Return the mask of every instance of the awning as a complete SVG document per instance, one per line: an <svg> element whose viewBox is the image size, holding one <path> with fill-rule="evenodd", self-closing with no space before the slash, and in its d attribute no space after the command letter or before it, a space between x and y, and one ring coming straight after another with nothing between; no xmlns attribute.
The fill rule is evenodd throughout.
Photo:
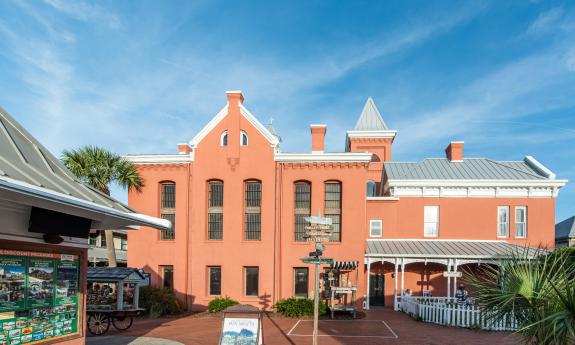
<svg viewBox="0 0 575 345"><path fill-rule="evenodd" d="M431 259L435 258L446 259L500 259L508 257L512 255L534 257L545 252L544 250L537 249L514 244L504 241L458 240L411 240L407 239L395 240L386 240L388 239L376 240L368 239L365 257L380 258L427 258Z"/></svg>
<svg viewBox="0 0 575 345"><path fill-rule="evenodd" d="M333 262L330 268L332 269L349 270L353 270L357 268L359 263L357 262L359 261L337 261Z"/></svg>

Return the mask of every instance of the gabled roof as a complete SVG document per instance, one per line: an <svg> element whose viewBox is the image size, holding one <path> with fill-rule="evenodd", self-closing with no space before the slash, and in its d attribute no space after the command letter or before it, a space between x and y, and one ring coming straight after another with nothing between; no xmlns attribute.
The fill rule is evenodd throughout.
<svg viewBox="0 0 575 345"><path fill-rule="evenodd" d="M135 213L127 206L79 181L66 167L43 146L13 118L4 110L0 107L0 190L42 200L47 200L51 202L97 213L114 219L109 223L122 222L126 225L144 225L162 228L169 228L169 222L159 219Z"/></svg>
<svg viewBox="0 0 575 345"><path fill-rule="evenodd" d="M353 130L367 131L382 130L388 130L388 128L384 121L373 100L370 96L366 102L358 120Z"/></svg>
<svg viewBox="0 0 575 345"><path fill-rule="evenodd" d="M571 216L573 217L568 218L557 224L556 223L555 230L555 238L558 239L575 238L575 216Z"/></svg>
<svg viewBox="0 0 575 345"><path fill-rule="evenodd" d="M190 147L196 148L203 138L209 134L228 114L228 105L226 105L209 121L207 125L202 128L193 138L190 142ZM240 103L239 106L241 115L242 115L269 141L272 146L276 147L279 143L279 136L275 135L268 130L262 123L258 121L256 117Z"/></svg>
<svg viewBox="0 0 575 345"><path fill-rule="evenodd" d="M431 158L416 162L384 162L385 168L388 179L393 180L539 180L543 181L549 179L547 175L543 174L536 166L527 159L523 161L497 161L485 158L466 158L461 162L452 162L446 158Z"/></svg>

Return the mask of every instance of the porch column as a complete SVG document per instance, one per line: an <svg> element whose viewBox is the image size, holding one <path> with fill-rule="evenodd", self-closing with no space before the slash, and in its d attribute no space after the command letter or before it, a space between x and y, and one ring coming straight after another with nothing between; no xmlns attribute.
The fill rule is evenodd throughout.
<svg viewBox="0 0 575 345"><path fill-rule="evenodd" d="M367 260L367 282L366 287L367 285L366 302L366 308L364 309L369 310L370 308L370 276L371 260L369 257Z"/></svg>
<svg viewBox="0 0 575 345"><path fill-rule="evenodd" d="M453 294L453 298L455 298L455 296L457 289L457 276L455 276L454 279ZM457 259L455 259L454 262L454 272L457 272L458 266Z"/></svg>
<svg viewBox="0 0 575 345"><path fill-rule="evenodd" d="M401 288L400 293L402 297L404 293L404 273L405 267L404 258L402 258L401 263Z"/></svg>
<svg viewBox="0 0 575 345"><path fill-rule="evenodd" d="M395 266L394 285L394 310L398 310L397 296L398 282L397 275L398 277L398 260L396 257L395 262Z"/></svg>
<svg viewBox="0 0 575 345"><path fill-rule="evenodd" d="M447 278L447 292L446 296L449 302L449 299L451 295L451 291L450 286L451 280L449 276ZM447 272L450 272L451 270L451 262L448 258L447 268Z"/></svg>

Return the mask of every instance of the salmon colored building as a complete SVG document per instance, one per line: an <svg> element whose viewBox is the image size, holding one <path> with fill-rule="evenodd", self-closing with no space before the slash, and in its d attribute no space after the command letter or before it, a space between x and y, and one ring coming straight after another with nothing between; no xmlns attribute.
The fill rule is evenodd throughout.
<svg viewBox="0 0 575 345"><path fill-rule="evenodd" d="M227 92L227 103L189 143L179 144L177 154L128 155L147 183L142 193L129 193L129 206L142 213L171 220L175 227L167 232L148 229L129 233L128 265L152 272L153 285L171 287L190 309L203 309L215 296L228 296L243 303L269 308L279 299L295 296L306 297L313 294L313 266L301 262L314 248L305 238L306 217L320 213L332 219L333 231L323 255L337 261L332 267L326 265L325 283L330 267L337 281L338 267L357 268L357 305L364 308L397 305L398 296L408 289L416 295L452 296L457 278L444 278L444 271L456 271L479 264L496 264L503 257L523 246L554 246L555 202L558 191L566 183L531 156L518 161L495 161L490 159L464 157L464 142L450 142L443 157L408 163L392 161L393 142L397 132L388 128L370 97L353 129L347 132L344 152L329 153L324 150L327 127L323 124L311 124L311 150L300 153L285 153L280 150L280 139L271 126L265 126L245 107L242 92Z"/></svg>

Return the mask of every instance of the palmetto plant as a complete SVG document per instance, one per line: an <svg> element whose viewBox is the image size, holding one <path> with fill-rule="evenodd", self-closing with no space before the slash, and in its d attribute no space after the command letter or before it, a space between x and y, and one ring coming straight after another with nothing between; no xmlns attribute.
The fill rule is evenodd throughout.
<svg viewBox="0 0 575 345"><path fill-rule="evenodd" d="M518 332L527 344L575 344L575 262L572 249L567 248L550 253L539 249L534 256L532 251L526 250L522 253L518 253L503 261L500 266L483 266L478 274L468 274L467 282L471 287L478 303L494 322L509 320L508 316L512 315L516 320L518 327Z"/></svg>
<svg viewBox="0 0 575 345"><path fill-rule="evenodd" d="M66 167L83 182L109 196L111 183L115 183L126 189L140 191L144 185L144 181L133 164L120 156L105 149L94 146L87 146L74 150L65 150L61 160ZM107 246L108 262L110 267L114 267L117 265L112 230L106 230L105 235Z"/></svg>

